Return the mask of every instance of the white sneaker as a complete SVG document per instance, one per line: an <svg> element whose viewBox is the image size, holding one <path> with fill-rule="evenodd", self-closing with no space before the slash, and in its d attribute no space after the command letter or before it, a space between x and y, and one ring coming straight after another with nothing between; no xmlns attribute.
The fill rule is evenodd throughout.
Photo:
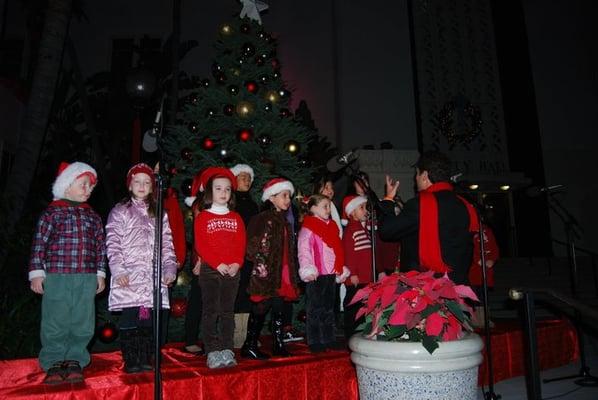
<svg viewBox="0 0 598 400"><path fill-rule="evenodd" d="M229 349L225 349L225 350L220 351L220 355L223 367L233 367L237 365L237 361L236 361L234 352L233 351Z"/></svg>
<svg viewBox="0 0 598 400"><path fill-rule="evenodd" d="M225 366L226 365L223 359L220 351L213 351L207 354L207 361L206 363L208 368L212 369L221 368Z"/></svg>
<svg viewBox="0 0 598 400"><path fill-rule="evenodd" d="M291 330L286 332L283 335L283 341L284 343L295 342L304 340L304 337Z"/></svg>

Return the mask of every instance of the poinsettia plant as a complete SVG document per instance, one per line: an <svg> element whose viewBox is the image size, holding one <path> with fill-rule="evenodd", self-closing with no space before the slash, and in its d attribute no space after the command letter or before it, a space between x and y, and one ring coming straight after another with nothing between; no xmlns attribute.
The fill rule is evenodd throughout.
<svg viewBox="0 0 598 400"><path fill-rule="evenodd" d="M376 283L372 283L357 292L351 304L361 301L362 305L357 314L356 320L365 315L365 322L356 329L363 331L366 337L377 340L421 342L431 355L438 347L438 342L460 339L467 331L473 331L470 319L473 311L467 300L479 301L477 297L470 287L465 285L455 285L447 276L435 277L433 271L422 272L411 271L404 273L393 273Z"/></svg>

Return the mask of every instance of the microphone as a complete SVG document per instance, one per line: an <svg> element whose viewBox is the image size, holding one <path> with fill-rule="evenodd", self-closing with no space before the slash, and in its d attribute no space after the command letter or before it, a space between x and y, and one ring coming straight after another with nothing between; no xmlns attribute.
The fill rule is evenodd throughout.
<svg viewBox="0 0 598 400"><path fill-rule="evenodd" d="M329 160L326 165L328 171L332 172L336 172L346 167L358 159L359 155L356 150L352 150L342 154L334 157Z"/></svg>
<svg viewBox="0 0 598 400"><path fill-rule="evenodd" d="M526 194L530 197L535 197L544 193L549 193L563 189L564 189L565 186L561 184L557 185L546 186L544 187L533 186L527 189L526 190Z"/></svg>

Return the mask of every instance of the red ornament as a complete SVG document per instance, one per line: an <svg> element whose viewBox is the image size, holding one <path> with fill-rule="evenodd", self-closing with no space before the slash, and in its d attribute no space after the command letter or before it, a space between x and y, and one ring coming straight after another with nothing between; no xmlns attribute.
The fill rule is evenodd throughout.
<svg viewBox="0 0 598 400"><path fill-rule="evenodd" d="M173 317L178 318L185 316L188 304L187 303L187 299L185 298L174 298L171 302L171 313Z"/></svg>
<svg viewBox="0 0 598 400"><path fill-rule="evenodd" d="M271 60L271 64L274 69L278 69L280 65L280 63L278 59L277 58L274 58Z"/></svg>
<svg viewBox="0 0 598 400"><path fill-rule="evenodd" d="M252 133L250 129L241 129L243 130L239 131L238 137L240 141L246 142L250 140L252 136Z"/></svg>
<svg viewBox="0 0 598 400"><path fill-rule="evenodd" d="M215 142L210 138L208 137L206 137L202 139L201 145L202 149L206 150L210 150L214 149L215 145Z"/></svg>
<svg viewBox="0 0 598 400"><path fill-rule="evenodd" d="M246 90L247 89L250 93L255 94L258 90L258 86L256 82L252 81L249 81L245 83Z"/></svg>
<svg viewBox="0 0 598 400"><path fill-rule="evenodd" d="M106 322L104 325L99 328L98 333L98 339L104 343L110 343L114 341L118 335L118 331L114 323L110 322Z"/></svg>
<svg viewBox="0 0 598 400"><path fill-rule="evenodd" d="M176 175L177 173L177 171L176 167L173 167L169 169L169 174L172 175Z"/></svg>

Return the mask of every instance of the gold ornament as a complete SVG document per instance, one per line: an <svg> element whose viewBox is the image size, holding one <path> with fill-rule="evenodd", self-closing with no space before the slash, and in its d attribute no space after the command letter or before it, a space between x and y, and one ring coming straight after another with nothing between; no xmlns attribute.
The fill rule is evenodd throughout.
<svg viewBox="0 0 598 400"><path fill-rule="evenodd" d="M269 90L271 91L267 91L265 95L266 100L272 103L276 103L279 99L279 94L274 90Z"/></svg>
<svg viewBox="0 0 598 400"><path fill-rule="evenodd" d="M186 286L190 284L191 279L188 274L184 271L180 271L177 278L176 283L177 286Z"/></svg>
<svg viewBox="0 0 598 400"><path fill-rule="evenodd" d="M242 101L237 104L236 109L237 114L241 117L248 117L253 111L253 106L254 105L249 102L245 101Z"/></svg>
<svg viewBox="0 0 598 400"><path fill-rule="evenodd" d="M222 34L227 35L231 33L232 31L231 27L228 25L226 24L222 26L221 29Z"/></svg>

